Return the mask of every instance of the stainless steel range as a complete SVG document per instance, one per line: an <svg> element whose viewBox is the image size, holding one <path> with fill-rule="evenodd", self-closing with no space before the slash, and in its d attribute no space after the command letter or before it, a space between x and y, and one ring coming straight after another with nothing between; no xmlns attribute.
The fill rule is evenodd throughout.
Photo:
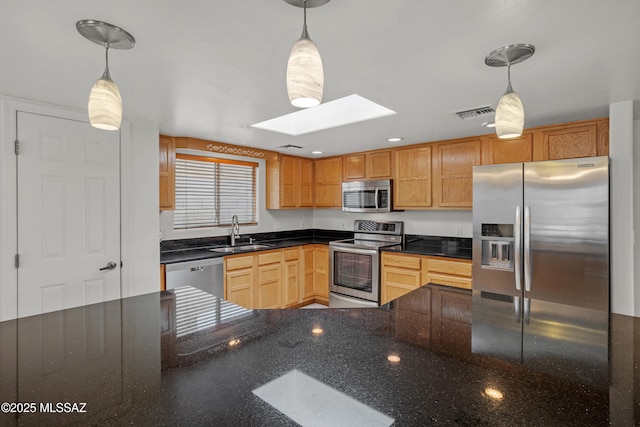
<svg viewBox="0 0 640 427"><path fill-rule="evenodd" d="M335 241L329 243L330 259L330 285L329 306L333 308L360 307L378 307L380 300L380 248L403 244L404 232L403 221L386 221L354 220L354 239Z"/></svg>

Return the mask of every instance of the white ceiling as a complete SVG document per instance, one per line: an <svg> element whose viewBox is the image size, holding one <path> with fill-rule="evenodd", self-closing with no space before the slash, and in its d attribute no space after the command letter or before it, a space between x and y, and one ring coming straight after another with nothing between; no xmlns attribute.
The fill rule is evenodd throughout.
<svg viewBox="0 0 640 427"><path fill-rule="evenodd" d="M506 87L506 69L486 67L483 57L495 48L514 43L531 43L537 48L534 57L512 68L512 85L525 104L526 127L607 116L610 102L640 99L640 0L391 0L334 0L321 7L308 10L308 29L322 56L325 75L324 103L355 93L395 111L397 115L300 136L288 136L248 127L253 124L298 110L288 103L285 83L286 65L290 49L301 33L303 11L280 0L103 0L2 0L0 11L0 93L85 110L89 90L104 68L104 50L77 34L74 23L81 19L98 19L122 27L134 35L137 42L133 50L110 52L110 70L122 93L125 119L156 122L163 134L195 137L274 150L280 145L293 144L304 147L293 154L311 157L313 148L325 150L324 156L391 146L385 138L403 135L405 144L490 133L479 125L486 119L463 121L451 112L496 103Z"/></svg>

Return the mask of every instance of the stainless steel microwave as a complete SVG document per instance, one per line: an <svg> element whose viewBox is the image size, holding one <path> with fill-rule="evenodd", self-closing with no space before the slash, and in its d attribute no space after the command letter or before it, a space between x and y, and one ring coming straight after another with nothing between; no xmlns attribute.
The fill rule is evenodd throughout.
<svg viewBox="0 0 640 427"><path fill-rule="evenodd" d="M390 212L393 206L392 197L392 180L373 180L367 181L342 182L342 210L349 212Z"/></svg>

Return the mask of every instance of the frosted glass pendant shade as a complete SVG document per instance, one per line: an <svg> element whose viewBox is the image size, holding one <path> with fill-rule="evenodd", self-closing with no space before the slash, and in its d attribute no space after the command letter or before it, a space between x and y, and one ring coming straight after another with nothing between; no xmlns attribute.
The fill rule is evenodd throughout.
<svg viewBox="0 0 640 427"><path fill-rule="evenodd" d="M118 88L114 81L104 76L93 85L89 96L88 109L90 124L94 127L106 130L119 130L122 117L122 102L120 93Z"/></svg>
<svg viewBox="0 0 640 427"><path fill-rule="evenodd" d="M303 37L294 44L289 57L287 69L287 89L290 102L293 106L301 108L307 108L319 105L322 99L324 82L322 61L316 45L310 38Z"/></svg>
<svg viewBox="0 0 640 427"><path fill-rule="evenodd" d="M506 92L500 99L497 106L495 116L495 128L497 136L502 139L512 138L521 136L524 128L524 112L523 105L520 98L517 93L513 92L510 86Z"/></svg>

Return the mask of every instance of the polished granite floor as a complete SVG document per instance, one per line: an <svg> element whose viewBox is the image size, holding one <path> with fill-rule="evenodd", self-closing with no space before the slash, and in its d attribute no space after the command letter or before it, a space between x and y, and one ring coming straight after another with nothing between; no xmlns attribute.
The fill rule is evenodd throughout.
<svg viewBox="0 0 640 427"><path fill-rule="evenodd" d="M298 424L254 392L267 384L299 384L290 377L297 372L393 420L395 426L453 425L470 426L571 426L632 425L639 420L638 412L636 336L640 334L640 321L624 316L612 316L610 386L604 390L539 373L518 366L470 354L469 327L463 315L455 317L461 322L444 321L433 314L434 292L450 292L443 287L424 287L380 309L244 310L214 298L185 320L183 302L172 293L153 294L0 323L0 400L10 402L86 402L87 413L0 414L0 425L63 425L69 423L105 425L209 425L286 426ZM302 425L321 425L323 413L338 411L328 392L313 392L313 387L301 383L305 393L288 390L288 396L318 418ZM349 425L370 425L363 421L336 414ZM463 292L453 291L453 297L467 298ZM191 327L178 324L191 321Z"/></svg>

